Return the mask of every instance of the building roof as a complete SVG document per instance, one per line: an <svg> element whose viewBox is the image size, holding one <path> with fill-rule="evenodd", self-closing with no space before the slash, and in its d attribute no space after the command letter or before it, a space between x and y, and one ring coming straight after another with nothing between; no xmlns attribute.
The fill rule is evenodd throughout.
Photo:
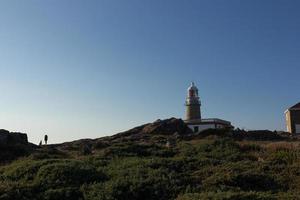
<svg viewBox="0 0 300 200"><path fill-rule="evenodd" d="M290 111L299 111L300 109L300 102L298 103L293 106L289 108L284 112L285 114Z"/></svg>
<svg viewBox="0 0 300 200"><path fill-rule="evenodd" d="M288 109L300 109L300 102L291 107Z"/></svg>

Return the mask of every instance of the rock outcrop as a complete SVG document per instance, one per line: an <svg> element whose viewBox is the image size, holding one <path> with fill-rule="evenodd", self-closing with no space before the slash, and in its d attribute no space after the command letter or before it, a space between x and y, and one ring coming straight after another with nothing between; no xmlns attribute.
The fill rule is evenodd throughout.
<svg viewBox="0 0 300 200"><path fill-rule="evenodd" d="M6 130L1 129L0 132L0 145L6 145L23 144L28 144L27 134L21 133L10 132Z"/></svg>
<svg viewBox="0 0 300 200"><path fill-rule="evenodd" d="M184 122L183 120L175 118L169 118L171 119L159 120L161 119L154 121L156 122L146 124L129 130L115 135L111 137L131 136L139 134L137 135L175 135L184 135L192 133L192 130L188 128L188 127Z"/></svg>
<svg viewBox="0 0 300 200"><path fill-rule="evenodd" d="M183 135L191 133L191 131L188 127L183 121L184 120L173 118L169 118L171 119L162 120L158 120L152 123L148 124L143 128L141 132L145 134L154 134L169 135L176 134Z"/></svg>
<svg viewBox="0 0 300 200"><path fill-rule="evenodd" d="M10 132L6 130L0 130L0 163L5 163L13 160L20 157L26 156L30 154L35 150L36 146L30 143L28 143L27 134Z"/></svg>

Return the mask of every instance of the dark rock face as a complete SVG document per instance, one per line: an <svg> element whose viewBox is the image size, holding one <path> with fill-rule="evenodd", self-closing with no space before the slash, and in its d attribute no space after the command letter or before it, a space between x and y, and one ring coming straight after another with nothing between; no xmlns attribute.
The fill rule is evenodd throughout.
<svg viewBox="0 0 300 200"><path fill-rule="evenodd" d="M20 157L26 156L33 152L36 147L36 146L30 143L28 143L27 135L22 133L13 133L6 130L0 130L0 163L5 163L11 161Z"/></svg>
<svg viewBox="0 0 300 200"><path fill-rule="evenodd" d="M166 144L166 139L172 137L176 138L185 137L188 135L191 135L192 131L184 122L183 120L174 118L162 120L156 120L155 122L142 125L129 130L124 132L119 133L109 137L97 139L96 143L104 143L108 145L113 145L111 144L117 143L124 142L122 143L131 142L138 142L150 144Z"/></svg>
<svg viewBox="0 0 300 200"><path fill-rule="evenodd" d="M27 134L21 133L10 133L9 131L5 130L0 130L0 145L6 145L23 144L28 144Z"/></svg>
<svg viewBox="0 0 300 200"><path fill-rule="evenodd" d="M188 127L184 122L183 120L174 118L169 118L171 119L160 120L156 120L155 122L143 125L115 135L111 137L113 138L126 137L128 136L133 137L144 137L147 135L184 135L192 133L192 130L188 128Z"/></svg>
<svg viewBox="0 0 300 200"><path fill-rule="evenodd" d="M183 121L184 120L173 118L169 118L171 119L162 120L158 120L145 126L142 130L141 132L145 134L153 134L170 135L177 134L182 135L191 133L191 131L188 127Z"/></svg>

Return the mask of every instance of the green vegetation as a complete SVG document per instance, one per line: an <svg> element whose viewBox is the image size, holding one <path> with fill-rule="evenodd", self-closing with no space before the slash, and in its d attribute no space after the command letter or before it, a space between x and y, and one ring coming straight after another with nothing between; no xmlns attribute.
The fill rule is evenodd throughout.
<svg viewBox="0 0 300 200"><path fill-rule="evenodd" d="M175 147L168 148L164 145L170 136L160 135L151 136L146 140L129 141L123 138L112 141L96 141L89 143L91 150L87 153L82 151L85 145L72 143L67 146L43 147L27 157L22 158L0 167L0 200L28 199L33 200L37 199L55 200L68 199L77 200L81 199L92 200L155 200L196 200L201 199L232 200L244 200L295 199L299 198L300 184L300 146L297 140L272 142L268 141L238 140L228 134L216 134L212 132L204 137L177 138Z"/></svg>

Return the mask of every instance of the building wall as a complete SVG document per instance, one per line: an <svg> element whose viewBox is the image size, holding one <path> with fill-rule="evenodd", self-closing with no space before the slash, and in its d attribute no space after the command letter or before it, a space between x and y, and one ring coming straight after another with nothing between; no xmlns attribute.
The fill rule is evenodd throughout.
<svg viewBox="0 0 300 200"><path fill-rule="evenodd" d="M296 134L300 134L300 124L295 124L295 130Z"/></svg>
<svg viewBox="0 0 300 200"><path fill-rule="evenodd" d="M212 123L213 124L208 124L188 125L189 128L194 131L196 126L197 128L198 126L198 132L196 132L194 133L199 133L205 130L210 129L219 129L227 127L225 125Z"/></svg>
<svg viewBox="0 0 300 200"><path fill-rule="evenodd" d="M291 122L290 111L288 111L285 113L286 117L285 115L286 119L287 132L292 133L292 129L291 125L292 123Z"/></svg>
<svg viewBox="0 0 300 200"><path fill-rule="evenodd" d="M300 133L300 132L299 128L297 131L296 129L297 125L300 125L300 110L291 110L290 113L292 114L290 114L292 125L291 124L292 128L292 133Z"/></svg>
<svg viewBox="0 0 300 200"><path fill-rule="evenodd" d="M289 110L286 114L287 127L288 131L289 132L295 134L300 134L300 110Z"/></svg>

